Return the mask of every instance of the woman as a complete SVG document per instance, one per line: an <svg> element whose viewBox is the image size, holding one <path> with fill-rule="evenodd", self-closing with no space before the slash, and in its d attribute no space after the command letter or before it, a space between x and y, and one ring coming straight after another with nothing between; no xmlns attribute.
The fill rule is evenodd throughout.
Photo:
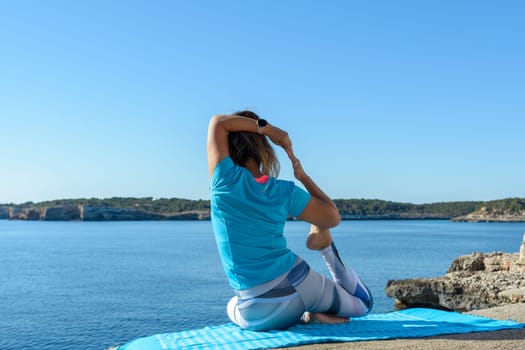
<svg viewBox="0 0 525 350"><path fill-rule="evenodd" d="M227 310L230 320L242 328L252 330L266 330L287 328L299 322L345 323L352 316L363 316L372 309L372 296L355 272L343 265L332 239L329 229L339 224L340 218L336 205L315 183L305 172L293 152L291 140L286 132L270 124L250 111L243 111L232 115L213 116L209 124L207 149L209 172L211 179L211 213L214 232L222 263L229 282L236 294L228 303ZM307 263L287 248L283 233L285 222L290 215L311 223L311 229L307 239L307 248L319 250L331 273L333 281L310 269ZM296 179L301 182L307 191L297 187L294 182L276 179L280 164L268 139L284 149L291 161Z"/></svg>

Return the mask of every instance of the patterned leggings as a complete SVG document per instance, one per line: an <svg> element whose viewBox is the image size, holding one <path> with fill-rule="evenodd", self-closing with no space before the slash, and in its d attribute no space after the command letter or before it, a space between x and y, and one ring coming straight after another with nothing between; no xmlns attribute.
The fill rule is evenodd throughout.
<svg viewBox="0 0 525 350"><path fill-rule="evenodd" d="M297 262L283 281L269 291L256 297L244 298L238 295L232 298L229 302L227 308L228 315L232 322L244 329L259 331L277 329L285 329L299 322L305 311L328 313L343 317L354 317L363 316L371 310L372 306L371 295L359 279L357 283L365 288L368 293L349 293L345 288L326 277L311 269L306 262L299 258ZM361 294L360 298L357 294Z"/></svg>

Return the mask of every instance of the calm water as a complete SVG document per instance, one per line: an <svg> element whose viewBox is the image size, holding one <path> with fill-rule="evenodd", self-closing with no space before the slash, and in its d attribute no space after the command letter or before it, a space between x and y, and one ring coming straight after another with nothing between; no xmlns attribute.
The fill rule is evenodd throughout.
<svg viewBox="0 0 525 350"><path fill-rule="evenodd" d="M103 349L126 342L138 337L228 322L225 312L225 305L232 294L225 278L215 247L210 222L40 222L0 220L0 349ZM353 221L342 223L333 233L343 259L360 273L375 295L376 303L374 312L393 311L393 301L384 295L384 288L388 279L435 276L444 274L454 257L476 251L518 251L525 228L525 223L494 224L480 223L453 223L445 221ZM289 222L286 229L289 246L307 260L314 269L327 273L318 254L304 249L305 233L309 226L302 222Z"/></svg>

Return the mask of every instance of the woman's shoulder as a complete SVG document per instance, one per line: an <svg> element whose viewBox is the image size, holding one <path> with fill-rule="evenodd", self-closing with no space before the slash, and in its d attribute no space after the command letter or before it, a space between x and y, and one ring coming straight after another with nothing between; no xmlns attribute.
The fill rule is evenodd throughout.
<svg viewBox="0 0 525 350"><path fill-rule="evenodd" d="M294 181L272 177L270 177L269 183L271 183L271 185L274 189L274 191L281 193L279 194L284 194L288 195L293 192L296 187L296 185Z"/></svg>
<svg viewBox="0 0 525 350"><path fill-rule="evenodd" d="M236 166L230 156L226 156L218 162L213 172L211 177L211 181L212 185L217 184L226 180L231 177L236 168Z"/></svg>

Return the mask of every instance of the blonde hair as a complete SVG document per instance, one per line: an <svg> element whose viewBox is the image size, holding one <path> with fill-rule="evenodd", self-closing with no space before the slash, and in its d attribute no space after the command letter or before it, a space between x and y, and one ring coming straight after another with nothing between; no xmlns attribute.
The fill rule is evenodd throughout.
<svg viewBox="0 0 525 350"><path fill-rule="evenodd" d="M258 164L262 173L269 176L277 177L279 173L280 167L279 161L275 154L274 150L266 136L255 133L247 132L231 132L228 135L230 158L231 157L235 164L245 167L247 161L251 158ZM240 111L233 114L257 120L261 119L256 113L249 111Z"/></svg>

